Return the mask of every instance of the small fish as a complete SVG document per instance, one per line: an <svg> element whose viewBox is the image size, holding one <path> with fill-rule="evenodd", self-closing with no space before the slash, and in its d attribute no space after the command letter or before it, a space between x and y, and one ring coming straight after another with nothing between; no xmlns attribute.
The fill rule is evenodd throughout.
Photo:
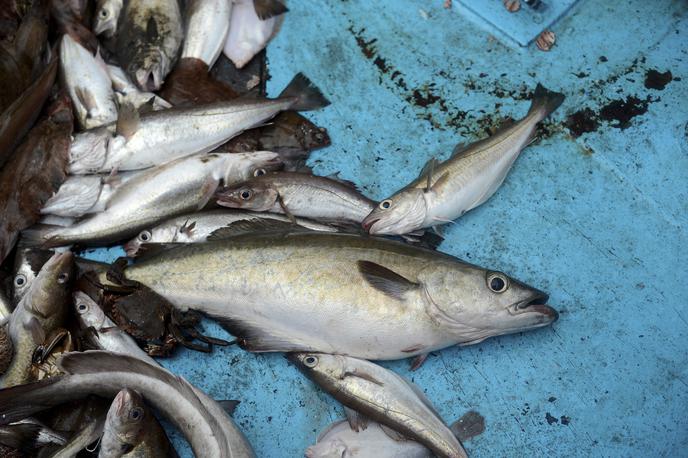
<svg viewBox="0 0 688 458"><path fill-rule="evenodd" d="M125 4L118 23L118 32L116 36L116 52L120 62L124 64L124 69L131 78L144 91L157 91L162 85L165 78L176 63L180 46L183 38L183 29L180 8L177 0L148 0L144 1L130 1Z"/></svg>
<svg viewBox="0 0 688 458"><path fill-rule="evenodd" d="M448 255L385 239L311 231L286 232L281 222L279 231L225 233L225 238L196 244L185 244L149 257L125 268L124 277L147 286L182 311L192 308L212 317L238 338L238 344L249 351L318 351L378 360L424 356L433 351L453 345L471 345L494 336L530 330L549 325L558 318L557 311L545 304L548 295L502 273L468 264Z"/></svg>
<svg viewBox="0 0 688 458"><path fill-rule="evenodd" d="M14 349L14 357L10 366L0 380L0 386L5 387L23 384L31 380L31 367L35 351L46 339L51 332L62 325L67 315L67 304L73 273L73 254L68 252L54 254L41 270L29 290L13 312L8 324L8 330Z"/></svg>
<svg viewBox="0 0 688 458"><path fill-rule="evenodd" d="M14 275L12 279L11 300L13 307L17 305L30 289L32 284L45 264L54 254L52 251L26 247L20 242L17 248L14 263Z"/></svg>
<svg viewBox="0 0 688 458"><path fill-rule="evenodd" d="M252 178L243 183L219 189L216 194L218 204L226 207L257 211L266 211L314 219L319 221L360 223L374 208L375 203L360 193L353 184L334 177L321 177L303 173L289 172L276 172Z"/></svg>
<svg viewBox="0 0 688 458"><path fill-rule="evenodd" d="M280 12L278 16L273 16L263 19L259 18L258 11L264 16L268 15L263 7L266 3L280 3L275 0L269 2L265 0L259 1L256 6L253 0L235 0L232 11L229 29L223 52L233 62L237 68L241 68L249 62L255 55L261 51L276 34L280 27L284 17ZM280 5L284 8L282 12L286 12L286 6Z"/></svg>
<svg viewBox="0 0 688 458"><path fill-rule="evenodd" d="M220 154L198 155L180 159L140 173L117 189L107 202L107 208L103 211L80 221L70 227L49 229L45 231L24 231L23 236L26 243L40 243L47 247L62 246L73 243L97 245L112 243L134 235L142 229L156 224L169 217L203 208L208 202L220 183L235 183L252 176L255 170L273 170L281 164L276 154L269 152L254 152L242 154Z"/></svg>
<svg viewBox="0 0 688 458"><path fill-rule="evenodd" d="M63 36L60 45L60 61L62 78L69 93L80 125L84 129L90 129L114 122L117 118L117 108L111 81L103 61L98 53L94 56L68 34Z"/></svg>
<svg viewBox="0 0 688 458"><path fill-rule="evenodd" d="M150 229L143 230L138 236L125 244L124 248L128 257L136 257L140 252L144 252L153 244L186 243L201 243L206 241L210 236L218 231L239 221L250 221L258 219L267 219L289 223L290 219L284 215L268 213L260 213L237 210L213 210L205 212L188 214L170 219ZM338 232L335 227L300 218L297 218L295 222L297 226L312 230L328 232Z"/></svg>
<svg viewBox="0 0 688 458"><path fill-rule="evenodd" d="M154 366L130 356L101 351L72 352L62 356L58 364L66 375L22 386L0 390L0 425L7 424L24 417L60 404L94 395L112 398L124 387L137 391L159 412L178 428L190 444L195 456L207 458L247 458L255 456L251 446L232 420L218 403L191 385L184 379L158 366Z"/></svg>
<svg viewBox="0 0 688 458"><path fill-rule="evenodd" d="M189 0L187 5L184 41L180 58L192 58L202 60L210 70L222 51L229 30L232 7L232 2L225 0Z"/></svg>
<svg viewBox="0 0 688 458"><path fill-rule="evenodd" d="M392 371L365 360L342 356L313 353L298 353L288 356L302 372L346 407L356 412L347 411L349 422L353 429L359 431L367 427L366 423L369 418L379 423L381 428L391 437L400 440L412 440L424 445L440 458L466 458L467 455L462 445L442 419L429 401L418 388Z"/></svg>
<svg viewBox="0 0 688 458"><path fill-rule="evenodd" d="M144 169L197 153L204 153L212 150L234 136L271 118L282 110L308 110L320 108L329 104L320 91L303 74L298 74L277 99L247 100L243 99L184 108L177 108L146 113L139 116L123 117L121 111L117 127L117 134L113 139L112 132L114 126L87 131L77 135L71 147L69 173L74 174L107 173L115 169L122 171Z"/></svg>
<svg viewBox="0 0 688 458"><path fill-rule="evenodd" d="M40 218L40 209L66 178L66 172L70 140L73 127L72 111L68 97L62 94L50 107L46 117L33 129L12 158L0 171L0 235L0 263L4 260L14 246L19 236L20 231L36 223ZM57 66L55 61L52 67L55 71Z"/></svg>
<svg viewBox="0 0 688 458"><path fill-rule="evenodd" d="M112 458L129 457L145 458L168 457L176 455L164 431L140 394L132 389L123 388L115 397L107 414L102 438L100 444L99 458Z"/></svg>
<svg viewBox="0 0 688 458"><path fill-rule="evenodd" d="M521 151L533 140L537 124L560 106L564 99L564 95L550 91L538 84L528 115L509 127L504 128L491 137L456 150L451 158L441 164L432 158L416 180L390 197L381 201L362 223L364 229L375 235L399 235L450 222L489 199L501 185Z"/></svg>
<svg viewBox="0 0 688 458"><path fill-rule="evenodd" d="M308 447L305 452L305 458L339 458L343 457L352 458L432 458L432 453L424 446L415 441L407 440L398 440L390 437L378 423L370 421L365 429L354 430L346 420L340 420L327 427L318 437L315 445Z"/></svg>
<svg viewBox="0 0 688 458"><path fill-rule="evenodd" d="M115 35L117 31L117 26L120 14L123 7L123 0L97 0L95 11L95 15L93 23L93 30L96 35L104 35L107 39Z"/></svg>

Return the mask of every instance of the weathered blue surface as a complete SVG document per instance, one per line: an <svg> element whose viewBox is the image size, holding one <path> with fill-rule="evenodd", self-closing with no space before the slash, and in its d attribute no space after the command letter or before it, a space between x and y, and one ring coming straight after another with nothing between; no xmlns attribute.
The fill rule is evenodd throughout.
<svg viewBox="0 0 688 458"><path fill-rule="evenodd" d="M490 1L458 0L458 8L465 8L466 17L473 19L479 25L484 25L491 28L491 32L497 29L502 37L521 46L526 46L536 39L543 30L551 27L558 20L575 4L578 0L543 0L536 9L527 6L525 1L521 1L521 9L516 12L510 12L500 5L494 0Z"/></svg>
<svg viewBox="0 0 688 458"><path fill-rule="evenodd" d="M277 94L297 71L305 71L333 101L331 107L308 115L331 132L333 146L312 155L315 172L325 175L336 171L359 184L373 198L383 198L414 177L431 155L446 158L456 143L478 139L503 116L521 117L528 109L527 94L538 82L566 93L568 99L545 129L544 139L526 149L501 189L486 204L464 216L449 228L442 250L481 265L499 269L551 293L550 303L561 311L561 318L552 328L490 340L472 347L447 349L432 356L418 372L408 373L408 360L383 364L416 381L449 423L472 408L486 417L487 432L465 444L472 457L519 456L685 456L688 445L688 239L686 232L688 201L688 44L688 15L685 1L584 1L553 28L559 40L551 52L506 47L460 14L460 6L445 11L440 1L331 1L301 0L292 2L282 31L269 49L272 94ZM280 355L252 355L232 347L207 355L184 351L164 364L219 399L241 399L236 418L261 457L298 457L326 425L343 415L340 406L306 380ZM591 110L583 119L614 116L614 102L628 98L635 109L647 102L646 112L630 119L623 130L617 121L600 119L596 130L574 138L563 124L568 116L586 107ZM673 78L662 91L644 87L647 70L671 71ZM226 335L213 325L214 335Z"/></svg>

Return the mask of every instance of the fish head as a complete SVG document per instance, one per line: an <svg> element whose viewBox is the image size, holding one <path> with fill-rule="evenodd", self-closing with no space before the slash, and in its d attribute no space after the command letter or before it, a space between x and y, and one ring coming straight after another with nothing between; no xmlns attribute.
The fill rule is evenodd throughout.
<svg viewBox="0 0 688 458"><path fill-rule="evenodd" d="M217 202L219 205L231 208L236 208L255 211L267 211L273 208L277 203L279 195L277 191L266 183L256 180L250 180L233 187L226 187L222 188L216 192Z"/></svg>
<svg viewBox="0 0 688 458"><path fill-rule="evenodd" d="M304 122L299 125L299 129L297 135L299 139L299 143L309 150L314 149L322 148L331 144L331 140L326 129L317 126L310 122Z"/></svg>
<svg viewBox="0 0 688 458"><path fill-rule="evenodd" d="M96 11L93 24L93 30L96 35L104 34L107 38L113 36L116 32L118 20L123 4L122 0L99 0L96 7Z"/></svg>
<svg viewBox="0 0 688 458"><path fill-rule="evenodd" d="M130 240L123 245L124 249L128 257L135 257L145 250L145 245L152 243L162 243L183 242L184 240L176 240L177 227L170 224L165 224L154 228L142 230L136 237Z"/></svg>
<svg viewBox="0 0 688 458"><path fill-rule="evenodd" d="M104 311L92 298L85 293L77 290L73 295L73 299L74 309L77 315L79 321L83 329L93 328L97 330L101 329L104 325L106 318Z"/></svg>
<svg viewBox="0 0 688 458"><path fill-rule="evenodd" d="M288 359L297 366L299 370L322 386L331 386L334 381L342 380L345 376L346 370L346 360L343 356L320 353L292 353L288 355Z"/></svg>
<svg viewBox="0 0 688 458"><path fill-rule="evenodd" d="M13 304L18 304L19 302L30 289L31 285L46 262L53 256L53 252L49 250L43 250L35 248L28 248L26 249L18 249L15 260L15 274L12 280L11 296Z"/></svg>
<svg viewBox="0 0 688 458"><path fill-rule="evenodd" d="M54 253L41 269L21 302L30 315L44 321L55 319L61 319L66 313L66 303L71 291L71 285L74 274L74 256L70 251Z"/></svg>
<svg viewBox="0 0 688 458"><path fill-rule="evenodd" d="M119 391L112 403L108 411L101 444L101 453L108 452L103 456L120 456L129 452L139 443L142 435L147 414L143 399L140 394L133 390L126 388Z"/></svg>
<svg viewBox="0 0 688 458"><path fill-rule="evenodd" d="M488 337L524 331L549 325L558 319L558 312L547 304L548 294L512 278L501 272L481 268L473 265L439 261L428 264L426 268L419 276L419 280L423 284L426 302L426 311L433 320L459 333L464 344L476 343Z"/></svg>
<svg viewBox="0 0 688 458"><path fill-rule="evenodd" d="M135 60L131 66L134 81L142 91L154 92L160 89L168 73L171 66L171 61L164 53L157 49L151 49L141 57Z"/></svg>
<svg viewBox="0 0 688 458"><path fill-rule="evenodd" d="M362 222L363 228L372 235L399 235L409 233L421 228L426 216L427 208L423 189L412 188L402 190L389 198L382 201L372 211Z"/></svg>
<svg viewBox="0 0 688 458"><path fill-rule="evenodd" d="M229 185L246 181L256 177L262 176L272 171L276 171L282 167L283 163L278 154L270 151L254 151L246 153L234 153L226 155L226 168L223 177L224 184Z"/></svg>

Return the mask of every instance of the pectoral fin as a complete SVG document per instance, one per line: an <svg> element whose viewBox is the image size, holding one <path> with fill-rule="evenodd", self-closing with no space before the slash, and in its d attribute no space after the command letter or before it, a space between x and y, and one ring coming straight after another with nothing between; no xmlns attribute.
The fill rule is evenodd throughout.
<svg viewBox="0 0 688 458"><path fill-rule="evenodd" d="M351 429L357 432L364 430L368 427L369 419L358 412L348 407L344 406L344 410Z"/></svg>
<svg viewBox="0 0 688 458"><path fill-rule="evenodd" d="M384 431L387 436L396 441L400 442L409 440L407 437L393 429L385 425L381 424L380 425L381 429Z"/></svg>
<svg viewBox="0 0 688 458"><path fill-rule="evenodd" d="M356 263L359 271L369 285L389 296L399 300L403 300L405 293L419 288L421 284L413 282L385 267L370 261L360 260Z"/></svg>
<svg viewBox="0 0 688 458"><path fill-rule="evenodd" d="M134 105L126 101L120 108L116 126L116 134L122 136L127 140L135 134L139 127L140 122L139 113Z"/></svg>

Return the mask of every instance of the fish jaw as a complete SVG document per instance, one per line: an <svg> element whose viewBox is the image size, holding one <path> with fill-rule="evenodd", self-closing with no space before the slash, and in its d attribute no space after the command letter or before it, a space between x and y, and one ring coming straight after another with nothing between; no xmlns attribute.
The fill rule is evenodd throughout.
<svg viewBox="0 0 688 458"><path fill-rule="evenodd" d="M153 64L151 65L137 70L135 74L135 80L140 89L147 91L156 91L161 87L163 82L161 66L158 64Z"/></svg>
<svg viewBox="0 0 688 458"><path fill-rule="evenodd" d="M364 230L373 235L397 235L406 234L422 228L427 212L427 206L425 194L422 189L410 189L412 190L403 191L389 199L383 200L361 223ZM393 206L387 209L382 206L389 203Z"/></svg>

